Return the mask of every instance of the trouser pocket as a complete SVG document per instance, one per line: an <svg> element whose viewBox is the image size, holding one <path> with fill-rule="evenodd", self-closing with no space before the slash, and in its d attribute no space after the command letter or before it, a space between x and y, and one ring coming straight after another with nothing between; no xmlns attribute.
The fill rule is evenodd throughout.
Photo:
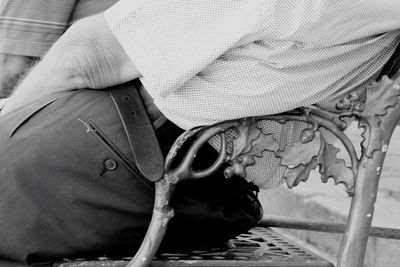
<svg viewBox="0 0 400 267"><path fill-rule="evenodd" d="M96 123L91 120L85 122L81 122L87 127L87 131L95 136L103 146L119 160L124 166L126 168L134 175L143 182L143 184L149 187L149 188L153 188L152 183L147 179L141 173L138 169L125 155L100 128ZM112 162L105 163L105 171L112 170L116 168Z"/></svg>

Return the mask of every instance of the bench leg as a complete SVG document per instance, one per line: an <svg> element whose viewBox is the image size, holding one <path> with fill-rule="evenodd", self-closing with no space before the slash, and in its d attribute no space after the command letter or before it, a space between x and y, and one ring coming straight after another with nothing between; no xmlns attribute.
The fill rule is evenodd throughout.
<svg viewBox="0 0 400 267"><path fill-rule="evenodd" d="M379 181L383 163L391 136L399 119L400 113L399 97L400 93L400 75L397 75L393 82L387 86L379 88L381 93L372 92L372 96L376 101L371 101L373 105L366 107L364 115L361 115L362 126L365 127L367 139L363 143L362 155L360 162L358 175L356 180L354 196L352 200L346 230L343 237L338 257L338 267L362 267L365 255L366 247L374 211L374 205L376 200Z"/></svg>
<svg viewBox="0 0 400 267"><path fill-rule="evenodd" d="M164 178L159 181L155 183L155 201L154 205L153 214L148 230L144 239L139 249L134 258L130 261L126 267L144 267L148 266L155 255L161 243L166 232L169 220L173 217L174 213L172 208L168 205L176 184L168 181L168 180Z"/></svg>
<svg viewBox="0 0 400 267"><path fill-rule="evenodd" d="M374 211L374 204L376 200L380 172L384 157L385 156L383 152L379 152L379 155L371 159L366 159L362 162L356 184L355 190L355 194L352 200L347 226L342 241L338 258L338 267L362 267L372 219Z"/></svg>
<svg viewBox="0 0 400 267"><path fill-rule="evenodd" d="M175 213L170 205L170 200L175 189L177 183L186 179L199 179L208 176L218 170L225 161L227 156L225 139L223 137L220 153L217 159L208 169L201 171L193 171L192 164L196 157L197 153L202 146L213 136L224 131L231 126L231 122L218 127L214 127L204 131L199 135L186 153L184 158L176 168L171 170L170 167L179 150L187 140L199 132L201 128L190 130L182 134L175 142L167 155L164 174L162 179L155 183L155 200L152 218L146 234L138 251L126 267L144 267L149 266L151 261L157 252L166 232L168 223Z"/></svg>

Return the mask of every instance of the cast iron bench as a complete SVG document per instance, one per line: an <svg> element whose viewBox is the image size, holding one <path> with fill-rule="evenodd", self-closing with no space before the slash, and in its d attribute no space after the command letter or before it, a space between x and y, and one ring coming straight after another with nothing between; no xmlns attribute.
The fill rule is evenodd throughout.
<svg viewBox="0 0 400 267"><path fill-rule="evenodd" d="M226 162L232 165L225 170L226 177L237 175L246 177L246 168L256 162L254 157L262 157L264 151L274 152L281 159L281 163L286 169L284 176L290 188L302 181L306 181L311 170L319 166L323 182L332 177L336 184L341 183L345 185L349 193L353 196L349 215L338 258L338 266L355 267L362 266L373 214L380 174L391 136L400 116L400 72L391 79L383 77L380 82L368 87L361 95L352 93L337 103L337 112L330 112L314 107L304 107L287 113L227 121L214 125L193 129L186 132L177 139L166 159L165 172L164 177L156 183L156 198L152 221L144 241L135 257L128 266L147 266L155 254L165 232L168 220L173 214L172 208L167 205L176 183L186 179L197 179L208 175ZM258 125L265 120L272 120L283 124L290 120L306 122L310 125L301 132L300 140L283 151L279 150L279 145L270 134L263 132ZM221 147L219 155L214 164L204 171L193 171L191 167L197 152L214 135L221 136ZM362 135L364 140L361 144L361 154L359 158L353 144L343 131L347 126L344 118L355 118L364 130ZM333 133L342 143L350 157L350 167L346 166L344 161L336 157L338 149L324 140L321 128ZM180 164L175 169L170 169L171 163L185 141L192 138L196 139ZM232 141L232 149L227 149L226 131L233 129L237 135Z"/></svg>
<svg viewBox="0 0 400 267"><path fill-rule="evenodd" d="M368 238L371 233L376 236L395 238L400 239L400 230L393 229L371 228L379 180L390 139L400 117L400 72L389 79L386 75L361 93L351 93L337 103L335 111L329 111L313 106L304 107L281 114L244 118L192 129L182 134L174 143L165 161L165 169L163 178L155 183L156 192L153 216L147 233L139 250L133 258L84 260L67 261L56 264L61 267L122 266L133 267L158 266L334 266L326 261L271 231L267 226L282 227L344 233L337 261L338 267L362 267ZM347 223L343 224L283 219L279 220L265 218L260 222L260 226L230 242L233 246L207 251L156 254L165 233L168 222L173 215L173 209L168 204L177 183L187 179L200 179L217 170L222 164L229 163L230 167L225 169L225 177L238 176L246 178L248 168L256 164L258 158L262 158L265 153L273 153L279 160L284 172L283 176L289 188L307 180L310 172L318 166L323 183L332 178L336 184L344 184L352 200ZM283 124L293 121L307 124L299 133L299 140L283 148L261 124L267 121ZM219 155L211 167L204 170L193 170L191 166L199 149L211 139L219 141ZM344 132L349 118L359 121L359 127L363 129L360 155L357 154L355 146ZM327 131L333 134L347 153L350 160L348 164L337 156L339 149L324 138ZM189 139L192 143L183 160L172 169L171 164L183 145Z"/></svg>

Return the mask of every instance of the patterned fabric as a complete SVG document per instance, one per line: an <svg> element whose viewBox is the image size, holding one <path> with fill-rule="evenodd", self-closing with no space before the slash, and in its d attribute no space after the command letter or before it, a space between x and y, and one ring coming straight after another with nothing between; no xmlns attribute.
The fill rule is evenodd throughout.
<svg viewBox="0 0 400 267"><path fill-rule="evenodd" d="M84 17L90 15L103 11L118 1L116 0L16 0L0 0L0 53L39 57L58 39L72 22Z"/></svg>
<svg viewBox="0 0 400 267"><path fill-rule="evenodd" d="M399 0L376 1L372 0L360 1L345 0L339 1L293 0L272 1L264 0L173 0L122 0L104 13L111 29L142 74L141 81L165 116L184 129L234 118L283 112L301 106L318 103L328 106L330 100L361 87L378 71L391 55L399 41L400 18L400 4Z"/></svg>

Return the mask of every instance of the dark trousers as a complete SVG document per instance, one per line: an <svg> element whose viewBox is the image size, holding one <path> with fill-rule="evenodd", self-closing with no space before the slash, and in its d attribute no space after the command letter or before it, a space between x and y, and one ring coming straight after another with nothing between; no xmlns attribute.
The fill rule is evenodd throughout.
<svg viewBox="0 0 400 267"><path fill-rule="evenodd" d="M0 259L0 266L18 266L22 264L48 265L55 260L67 257L86 257L106 255L133 255L140 244L148 226L152 212L154 193L152 184L138 170L138 166L117 107L107 90L80 90L52 96L0 117ZM259 202L249 201L247 193L237 193L245 182L241 179L225 180L219 172L212 177L178 186L174 202L176 217L172 222L164 247L186 247L207 245L210 240L220 241L253 227L260 215ZM168 121L156 132L161 149L165 154L172 142L183 131ZM132 84L126 84L123 90L136 90ZM207 164L208 155L201 164ZM215 152L209 150L206 154ZM139 128L137 134L141 135Z"/></svg>

